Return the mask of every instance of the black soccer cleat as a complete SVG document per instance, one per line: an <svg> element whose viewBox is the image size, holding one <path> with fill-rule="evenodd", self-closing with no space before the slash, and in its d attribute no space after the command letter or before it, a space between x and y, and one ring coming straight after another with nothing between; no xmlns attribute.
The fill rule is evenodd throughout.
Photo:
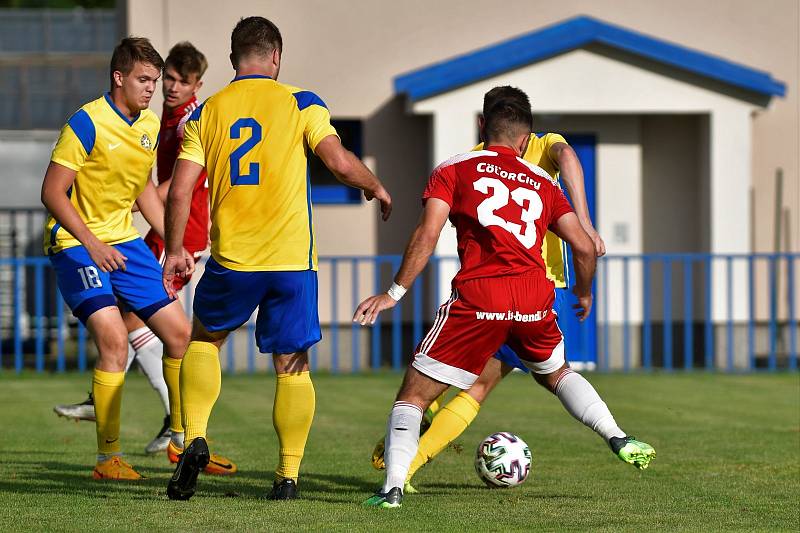
<svg viewBox="0 0 800 533"><path fill-rule="evenodd" d="M191 498L195 491L198 474L206 467L210 459L210 454L206 440L202 437L197 437L192 442L179 457L180 457L174 473L169 482L167 488L167 494L170 500L187 500Z"/></svg>
<svg viewBox="0 0 800 533"><path fill-rule="evenodd" d="M290 478L285 478L282 482L274 481L272 489L266 498L270 500L290 500L298 498L299 494L296 482Z"/></svg>

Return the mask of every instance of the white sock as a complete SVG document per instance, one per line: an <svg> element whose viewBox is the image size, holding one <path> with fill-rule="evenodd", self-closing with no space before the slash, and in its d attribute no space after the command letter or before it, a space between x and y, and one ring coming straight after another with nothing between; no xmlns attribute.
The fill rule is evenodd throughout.
<svg viewBox="0 0 800 533"><path fill-rule="evenodd" d="M619 428L607 406L590 383L579 374L571 370L567 370L562 375L555 387L555 393L565 408L572 416L597 433L607 442L611 437L623 437L627 435Z"/></svg>
<svg viewBox="0 0 800 533"><path fill-rule="evenodd" d="M136 353L136 358L140 367L160 397L167 415L170 414L168 390L164 379L162 362L163 352L163 344L153 332L147 327L143 327L133 331L128 334L129 341Z"/></svg>
<svg viewBox="0 0 800 533"><path fill-rule="evenodd" d="M387 492L395 487L403 488L410 465L418 450L420 426L423 414L421 408L406 402L395 402L387 423L385 451L386 477L382 492Z"/></svg>
<svg viewBox="0 0 800 533"><path fill-rule="evenodd" d="M171 440L172 444L182 450L183 450L184 446L184 432L171 432Z"/></svg>
<svg viewBox="0 0 800 533"><path fill-rule="evenodd" d="M126 362L125 372L128 372L134 360L136 353L132 346L131 346L129 342L128 346L127 363Z"/></svg>

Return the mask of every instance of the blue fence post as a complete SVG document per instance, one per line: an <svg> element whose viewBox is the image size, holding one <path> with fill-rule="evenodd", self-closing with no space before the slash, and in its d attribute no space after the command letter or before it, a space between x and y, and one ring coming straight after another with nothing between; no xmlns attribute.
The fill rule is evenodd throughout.
<svg viewBox="0 0 800 533"><path fill-rule="evenodd" d="M714 354L713 324L712 279L713 256L705 257L704 273L705 292L704 299L705 308L704 311L704 317L705 321L704 326L704 366L706 370L712 370Z"/></svg>
<svg viewBox="0 0 800 533"><path fill-rule="evenodd" d="M395 370L401 370L402 366L402 301L398 302L392 310L392 368ZM392 262L393 274L399 270L400 264L400 257L395 257Z"/></svg>
<svg viewBox="0 0 800 533"><path fill-rule="evenodd" d="M755 329L754 325L755 315L755 275L754 256L748 256L748 323L747 327L748 345L748 366L751 371L755 368Z"/></svg>
<svg viewBox="0 0 800 533"><path fill-rule="evenodd" d="M673 349L672 326L672 267L671 259L667 257L664 260L662 269L663 297L663 364L667 371L673 370Z"/></svg>
<svg viewBox="0 0 800 533"><path fill-rule="evenodd" d="M630 310L629 271L629 259L627 256L623 258L623 363L625 372L629 371L631 366L630 317Z"/></svg>
<svg viewBox="0 0 800 533"><path fill-rule="evenodd" d="M727 365L728 371L732 371L734 367L734 345L733 316L733 256L726 256L727 298L727 316L726 333L727 355Z"/></svg>
<svg viewBox="0 0 800 533"><path fill-rule="evenodd" d="M373 370L379 369L381 365L381 318L380 314L372 326L372 337L371 342L372 346L371 361L371 366ZM380 291L380 283L381 271L380 258L375 257L373 261L374 266L373 279L373 294L378 294Z"/></svg>
<svg viewBox="0 0 800 533"><path fill-rule="evenodd" d="M331 281L331 316L330 320L331 338L331 373L337 373L339 369L339 342L338 319L338 289L337 285L338 273L338 262L336 258L332 258L330 263Z"/></svg>
<svg viewBox="0 0 800 533"><path fill-rule="evenodd" d="M602 306L604 323L603 324L603 361L602 365L603 369L608 370L610 366L610 329L609 306L608 302L609 298L609 276L608 272L610 268L611 259L604 259L601 264L602 266Z"/></svg>
<svg viewBox="0 0 800 533"><path fill-rule="evenodd" d="M422 320L422 286L423 282L422 278L418 278L413 285L413 345L415 346L422 340L422 331L423 327Z"/></svg>
<svg viewBox="0 0 800 533"><path fill-rule="evenodd" d="M232 332L228 337L226 344L227 346L226 350L227 362L226 373L233 374L235 370L235 355L234 351L235 337L236 333Z"/></svg>
<svg viewBox="0 0 800 533"><path fill-rule="evenodd" d="M80 372L85 372L87 365L86 340L86 330L82 323L78 322L77 330L78 334L78 368Z"/></svg>
<svg viewBox="0 0 800 533"><path fill-rule="evenodd" d="M788 304L789 334L789 369L793 371L798 369L798 350L797 345L798 325L795 312L795 295L794 272L794 263L795 257L789 255L786 257L787 263L787 284L789 297Z"/></svg>
<svg viewBox="0 0 800 533"><path fill-rule="evenodd" d="M56 296L55 301L57 316L57 357L56 368L57 372L62 373L66 371L65 351L64 328L64 302L60 290L56 287Z"/></svg>
<svg viewBox="0 0 800 533"><path fill-rule="evenodd" d="M14 295L14 339L15 371L20 374L23 368L22 331L21 317L23 312L22 301L22 285L21 281L23 277L24 270L22 260L14 258L14 281L13 285Z"/></svg>
<svg viewBox="0 0 800 533"><path fill-rule="evenodd" d="M645 369L652 370L652 328L650 314L650 258L644 255L642 259L643 271L643 365Z"/></svg>
<svg viewBox="0 0 800 533"><path fill-rule="evenodd" d="M44 298L43 263L38 261L35 265L35 305L36 327L35 356L36 371L40 373L44 371L44 330L43 332L44 313L43 309L44 305Z"/></svg>
<svg viewBox="0 0 800 533"><path fill-rule="evenodd" d="M255 373L255 326L254 322L251 316L247 323L247 334L248 338L247 341L248 345L247 358L247 365L249 373Z"/></svg>
<svg viewBox="0 0 800 533"><path fill-rule="evenodd" d="M693 279L693 261L691 257L684 258L684 321L683 330L684 352L684 370L691 370L693 367Z"/></svg>
<svg viewBox="0 0 800 533"><path fill-rule="evenodd" d="M360 371L360 347L360 324L352 321L351 325L352 363L351 364L353 373ZM359 267L357 259L353 258L351 261L351 287L352 309L355 311L360 302L359 297L359 277L358 273Z"/></svg>
<svg viewBox="0 0 800 533"><path fill-rule="evenodd" d="M768 368L771 371L775 371L777 367L777 304L778 300L777 289L777 257L773 255L769 257L769 263L770 305L769 332L769 345Z"/></svg>

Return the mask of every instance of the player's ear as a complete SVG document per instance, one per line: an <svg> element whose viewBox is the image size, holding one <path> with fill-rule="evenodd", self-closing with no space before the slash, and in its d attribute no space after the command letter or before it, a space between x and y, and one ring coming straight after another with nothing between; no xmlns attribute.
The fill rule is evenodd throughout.
<svg viewBox="0 0 800 533"><path fill-rule="evenodd" d="M272 62L276 69L276 71L279 69L280 65L281 54L279 49L275 48L272 53Z"/></svg>
<svg viewBox="0 0 800 533"><path fill-rule="evenodd" d="M237 70L237 65L232 52L230 55L229 53L229 58L232 66L234 70Z"/></svg>
<svg viewBox="0 0 800 533"><path fill-rule="evenodd" d="M122 80L123 76L122 72L118 71L115 70L112 74L112 78L114 87L118 88L122 86Z"/></svg>
<svg viewBox="0 0 800 533"><path fill-rule="evenodd" d="M203 82L202 80L198 80L196 83L192 94L195 95L196 95L198 91L202 88L203 84Z"/></svg>
<svg viewBox="0 0 800 533"><path fill-rule="evenodd" d="M486 143L486 137L484 131L485 123L485 119L483 115L484 114L479 114L477 119L479 131L479 136L482 142Z"/></svg>

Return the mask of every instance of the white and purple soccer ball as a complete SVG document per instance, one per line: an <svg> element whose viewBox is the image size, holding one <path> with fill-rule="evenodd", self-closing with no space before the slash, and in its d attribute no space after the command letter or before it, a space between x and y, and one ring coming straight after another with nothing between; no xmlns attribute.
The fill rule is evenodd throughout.
<svg viewBox="0 0 800 533"><path fill-rule="evenodd" d="M530 472L532 458L530 450L526 443L519 436L506 432L499 432L488 436L478 445L475 461L475 469L480 479L490 488L503 488L512 487L522 484L527 478Z"/></svg>

